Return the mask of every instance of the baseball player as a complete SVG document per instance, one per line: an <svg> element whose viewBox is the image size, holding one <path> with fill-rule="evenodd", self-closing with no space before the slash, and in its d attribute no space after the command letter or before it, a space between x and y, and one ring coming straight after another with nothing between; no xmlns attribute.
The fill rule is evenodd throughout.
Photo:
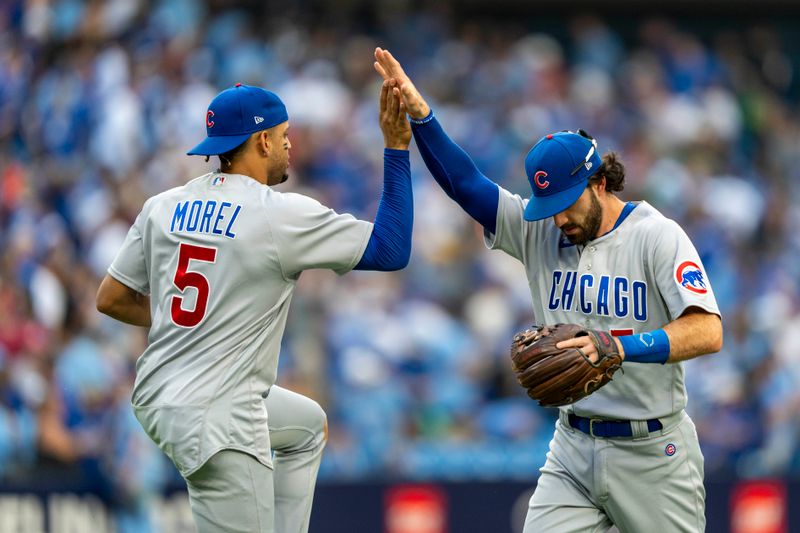
<svg viewBox="0 0 800 533"><path fill-rule="evenodd" d="M272 187L286 181L289 162L288 113L279 97L265 89L238 84L214 97L206 114L207 138L190 151L190 155L218 155L221 168L147 200L97 292L97 309L118 320L149 328L149 346L137 361L132 403L139 422L186 479L192 511L199 532L307 532L314 486L326 435L325 413L314 401L275 385L279 351L291 297L302 270L325 267L342 275L352 269L392 271L403 268L409 260L413 217L408 150L411 133L398 89L386 81L380 91L380 125L384 138L384 187L374 224L332 210L307 196L277 191Z"/></svg>
<svg viewBox="0 0 800 533"><path fill-rule="evenodd" d="M615 526L622 532L704 531L703 458L694 425L685 412L686 398L682 361L722 349L722 327L718 308L699 256L683 229L645 202L621 202L614 193L624 187L624 166L613 151L600 156L596 141L583 131L553 133L539 140L526 157L525 168L533 193L527 200L505 190L481 174L467 154L450 140L400 65L388 51L377 49L375 67L385 79L398 81L412 121L412 130L426 165L445 192L484 227L486 246L506 252L524 264L537 323L571 323L611 332L625 361L611 382L593 394L560 409L555 433L526 517L524 532L601 532ZM577 345L594 361L598 352L588 337L580 337L558 344L559 349Z"/></svg>

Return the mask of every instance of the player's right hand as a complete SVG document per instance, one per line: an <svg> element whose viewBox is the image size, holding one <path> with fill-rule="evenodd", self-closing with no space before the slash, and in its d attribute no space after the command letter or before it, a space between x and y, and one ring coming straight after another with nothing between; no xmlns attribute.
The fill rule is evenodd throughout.
<svg viewBox="0 0 800 533"><path fill-rule="evenodd" d="M422 119L428 116L430 112L430 108L405 72L400 64L392 55L389 51L379 47L375 49L374 55L376 60L374 66L377 72L382 76L384 80L396 80L399 86L408 114L414 119Z"/></svg>

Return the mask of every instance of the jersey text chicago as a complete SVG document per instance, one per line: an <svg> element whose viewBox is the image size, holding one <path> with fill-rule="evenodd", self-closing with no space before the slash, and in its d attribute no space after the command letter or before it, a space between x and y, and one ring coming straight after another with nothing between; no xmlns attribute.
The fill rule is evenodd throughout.
<svg viewBox="0 0 800 533"><path fill-rule="evenodd" d="M566 311L575 310L587 315L613 316L617 318L626 318L632 315L636 321L645 322L647 318L647 284L640 280L630 281L627 277L621 276L612 277L604 275L598 277L589 273L580 274L573 270L555 270L552 277L548 305L549 310L554 311L558 309Z"/></svg>

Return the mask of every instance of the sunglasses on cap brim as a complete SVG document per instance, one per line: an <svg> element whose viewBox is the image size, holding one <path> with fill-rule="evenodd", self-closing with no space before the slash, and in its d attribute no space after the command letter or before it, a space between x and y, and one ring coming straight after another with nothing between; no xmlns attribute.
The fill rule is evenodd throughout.
<svg viewBox="0 0 800 533"><path fill-rule="evenodd" d="M592 145L589 150L583 161L576 166L569 175L574 175L585 165L589 162L591 158L594 154L597 148L597 141L588 133L582 129L578 129L576 133L590 141Z"/></svg>

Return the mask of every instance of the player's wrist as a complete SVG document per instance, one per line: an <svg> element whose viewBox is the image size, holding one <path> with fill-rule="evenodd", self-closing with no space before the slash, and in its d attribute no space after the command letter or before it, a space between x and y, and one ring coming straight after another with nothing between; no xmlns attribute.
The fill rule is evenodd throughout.
<svg viewBox="0 0 800 533"><path fill-rule="evenodd" d="M400 150L408 150L410 143L410 134L408 139L404 138L400 136L388 135L390 136L384 135L384 145L385 149Z"/></svg>
<svg viewBox="0 0 800 533"><path fill-rule="evenodd" d="M623 361L625 360L625 352L624 347L622 343L618 337L613 337L614 340L619 354Z"/></svg>
<svg viewBox="0 0 800 533"><path fill-rule="evenodd" d="M667 362L669 358L670 348L669 338L663 329L658 329L652 331L639 334L622 336L617 339L622 347L624 354L624 361L636 363L654 363L663 364Z"/></svg>
<svg viewBox="0 0 800 533"><path fill-rule="evenodd" d="M418 112L413 116L409 113L409 121L414 125L420 125L425 124L433 120L434 116L433 110L426 105L425 104L425 108Z"/></svg>
<svg viewBox="0 0 800 533"><path fill-rule="evenodd" d="M409 155L408 145L406 144L404 148L400 147L390 146L385 146L384 151L384 156L399 156L403 157L407 159Z"/></svg>

